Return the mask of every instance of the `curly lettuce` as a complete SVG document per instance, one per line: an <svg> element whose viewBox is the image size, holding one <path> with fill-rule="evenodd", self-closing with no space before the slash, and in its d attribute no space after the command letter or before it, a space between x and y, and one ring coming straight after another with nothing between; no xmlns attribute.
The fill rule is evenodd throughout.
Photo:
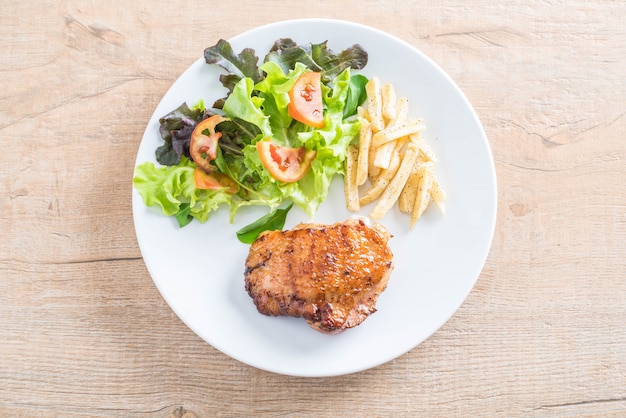
<svg viewBox="0 0 626 418"><path fill-rule="evenodd" d="M194 178L196 164L182 155L179 165L173 166L156 166L150 162L144 162L136 167L133 182L134 186L141 195L146 206L155 206L160 207L163 213L168 216L175 216L180 226L185 226L195 218L202 223L207 221L211 212L215 210L222 204L231 204L232 196L225 190L207 190L196 188Z"/></svg>

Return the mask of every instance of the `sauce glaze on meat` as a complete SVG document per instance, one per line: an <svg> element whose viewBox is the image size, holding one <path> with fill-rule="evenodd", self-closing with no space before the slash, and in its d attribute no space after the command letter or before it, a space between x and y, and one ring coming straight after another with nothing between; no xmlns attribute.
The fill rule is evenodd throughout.
<svg viewBox="0 0 626 418"><path fill-rule="evenodd" d="M361 219L352 219L347 221L328 225L308 223L287 231L266 231L252 244L246 261L245 278L245 288L261 314L276 316L282 315L305 318L313 329L325 333L338 333L358 325L376 310L376 301L386 286L393 267L393 255L387 243L391 236L381 224L368 225Z"/></svg>

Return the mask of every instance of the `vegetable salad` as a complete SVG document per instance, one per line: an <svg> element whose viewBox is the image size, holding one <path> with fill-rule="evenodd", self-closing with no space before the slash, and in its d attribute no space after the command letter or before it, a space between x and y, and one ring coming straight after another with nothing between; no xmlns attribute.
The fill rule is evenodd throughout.
<svg viewBox="0 0 626 418"><path fill-rule="evenodd" d="M229 43L223 40L205 50L204 56L207 64L220 66L223 70L219 80L228 90L227 95L206 108L203 101L193 104L184 103L161 118L159 132L164 142L155 151L157 165L147 161L136 167L133 182L147 206L159 206L165 215L175 217L181 227L193 221L206 222L218 206L229 205L231 223L238 210L245 205L263 205L269 207L269 213L247 230L246 240L251 240L250 231L263 230L263 219L271 220L269 228L278 229L283 227L275 220L283 218L293 203L312 217L327 196L332 178L343 170L349 144L357 139L360 127L357 109L366 99L366 77L352 72L363 68L367 64L368 54L357 44L336 54L325 43L300 45L289 39L278 39L261 62L253 49L245 49L236 55Z"/></svg>

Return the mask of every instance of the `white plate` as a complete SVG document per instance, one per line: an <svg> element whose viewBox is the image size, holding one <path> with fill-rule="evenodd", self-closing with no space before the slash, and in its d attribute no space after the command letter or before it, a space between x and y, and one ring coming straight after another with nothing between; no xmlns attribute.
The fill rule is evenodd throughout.
<svg viewBox="0 0 626 418"><path fill-rule="evenodd" d="M175 221L144 205L137 191L133 190L133 213L138 242L147 267L158 289L174 311L191 329L212 346L235 359L261 369L283 374L302 376L329 376L361 371L389 361L412 349L430 336L450 318L467 297L480 273L489 250L495 226L496 206L496 183L494 165L485 133L471 105L453 81L430 59L407 43L378 30L349 22L319 19L306 19L281 22L257 28L232 38L230 42L237 53L247 47L254 48L261 61L276 39L289 37L302 44L328 41L328 47L337 52L358 42L369 54L369 62L361 72L368 76L378 76L382 83L394 83L398 96L409 96L411 115L422 118L427 128L424 134L438 156L437 173L447 195L445 217L433 204L411 232L408 227L409 219L395 208L381 221L395 237L390 242L397 264L385 291L378 299L378 311L359 326L334 337L313 331L302 319L269 317L259 314L244 288L244 264L249 247L236 240L235 231L266 212L266 208L252 208L240 212L233 224L229 224L227 210L220 210L204 225L196 221L180 230ZM209 106L226 92L218 81L219 68L207 65L201 57L172 85L159 104L148 124L138 151L136 162L155 161L154 150L161 142L158 132L158 119L184 102L194 104L201 98ZM346 220L352 216L345 208L342 180L338 178L313 221L327 223ZM295 207L288 216L286 229L309 219ZM371 205L361 212L368 215Z"/></svg>

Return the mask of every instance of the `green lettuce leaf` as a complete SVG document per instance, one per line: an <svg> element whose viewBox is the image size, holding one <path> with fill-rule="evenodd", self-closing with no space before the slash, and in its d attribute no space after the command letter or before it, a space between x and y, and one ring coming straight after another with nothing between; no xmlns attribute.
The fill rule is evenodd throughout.
<svg viewBox="0 0 626 418"><path fill-rule="evenodd" d="M164 215L171 216L176 216L181 226L190 220L189 216L203 223L207 221L211 213L224 203L229 204L232 200L232 196L224 190L205 190L196 188L194 178L195 164L185 157L181 157L181 163L176 166L156 166L150 162L142 163L135 168L135 175L133 181L134 186L141 195L145 205L160 207Z"/></svg>
<svg viewBox="0 0 626 418"><path fill-rule="evenodd" d="M368 81L368 78L361 74L355 74L350 77L349 88L343 117L346 118L357 114L358 107L364 103L367 98L366 85Z"/></svg>
<svg viewBox="0 0 626 418"><path fill-rule="evenodd" d="M223 111L230 117L234 117L242 119L257 126L261 131L262 135L266 137L272 137L272 132L269 120L269 116L262 111L263 99L257 96L253 96L254 82L251 78L245 78L241 79L235 86L232 92L228 97L224 104Z"/></svg>
<svg viewBox="0 0 626 418"><path fill-rule="evenodd" d="M255 241L262 232L273 230L281 230L284 226L288 212L292 208L293 204L291 202L285 209L274 209L254 222L245 226L237 231L236 234L238 238L242 243L251 244Z"/></svg>

